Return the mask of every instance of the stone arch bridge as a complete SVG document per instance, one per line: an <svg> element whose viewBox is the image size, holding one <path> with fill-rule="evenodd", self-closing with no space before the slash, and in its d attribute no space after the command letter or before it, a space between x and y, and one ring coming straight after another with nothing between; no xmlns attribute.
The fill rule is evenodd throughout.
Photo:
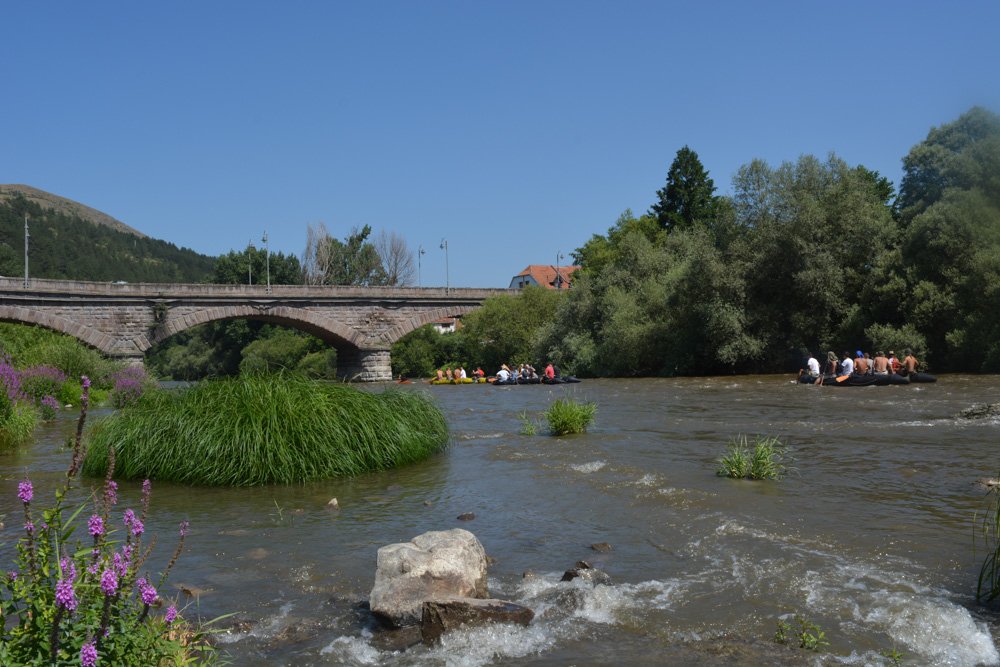
<svg viewBox="0 0 1000 667"><path fill-rule="evenodd" d="M67 334L111 357L139 365L150 347L190 327L219 320L248 319L264 321L306 331L338 349L338 375L357 381L391 381L390 345L418 327L444 317L464 315L478 307L490 296L513 293L517 290L497 289L272 285L269 292L265 286L138 283L107 283L32 279L26 288L22 279L0 278L0 321L34 324Z"/></svg>

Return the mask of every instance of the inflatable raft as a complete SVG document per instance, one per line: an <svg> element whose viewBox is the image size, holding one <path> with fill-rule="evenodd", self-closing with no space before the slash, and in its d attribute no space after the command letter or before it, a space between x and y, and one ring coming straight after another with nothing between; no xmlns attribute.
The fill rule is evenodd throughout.
<svg viewBox="0 0 1000 667"><path fill-rule="evenodd" d="M927 383L936 382L937 378L929 373L913 373L907 376L896 374L879 375L875 374L834 376L830 375L823 376L821 384L817 379L804 374L800 375L798 381L803 384L820 384L824 386L849 386L853 387L864 386L904 385L914 383Z"/></svg>

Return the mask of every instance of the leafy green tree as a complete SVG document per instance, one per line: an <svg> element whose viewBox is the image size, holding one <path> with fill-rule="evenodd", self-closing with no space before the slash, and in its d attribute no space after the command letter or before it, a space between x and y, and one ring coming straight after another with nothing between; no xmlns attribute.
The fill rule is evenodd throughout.
<svg viewBox="0 0 1000 667"><path fill-rule="evenodd" d="M665 186L657 191L658 201L651 206L650 213L656 217L661 227L669 231L689 228L699 222L707 224L714 214L715 186L701 162L696 152L685 145L677 153L669 169Z"/></svg>
<svg viewBox="0 0 1000 667"><path fill-rule="evenodd" d="M232 250L216 259L212 279L214 284L247 284L252 278L253 284L259 285L266 284L268 274L272 285L289 285L302 284L303 280L301 267L297 257L279 252L269 254L264 248L248 247L245 251Z"/></svg>
<svg viewBox="0 0 1000 667"><path fill-rule="evenodd" d="M465 316L460 334L465 350L464 359L457 360L481 366L489 373L493 373L504 363L540 363L545 360L534 357L534 340L540 329L551 320L562 295L559 291L529 285L514 296L501 295L489 298L484 302L482 307Z"/></svg>
<svg viewBox="0 0 1000 667"><path fill-rule="evenodd" d="M304 255L304 270L306 284L329 285L356 285L377 286L390 284L390 278L382 264L382 260L376 247L368 239L372 231L370 226L366 225L359 229L355 227L343 242L329 235L324 226L321 224L316 227L310 226L307 235L307 243ZM397 280L402 279L402 275L397 271L393 272Z"/></svg>

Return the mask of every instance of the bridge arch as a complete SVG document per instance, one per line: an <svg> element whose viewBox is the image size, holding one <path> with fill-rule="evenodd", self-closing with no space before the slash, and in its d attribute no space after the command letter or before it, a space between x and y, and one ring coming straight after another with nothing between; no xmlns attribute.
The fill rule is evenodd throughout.
<svg viewBox="0 0 1000 667"><path fill-rule="evenodd" d="M20 306L0 305L0 321L40 326L72 337L108 356L114 355L116 340L112 336L70 320L53 313L40 311L32 308Z"/></svg>
<svg viewBox="0 0 1000 667"><path fill-rule="evenodd" d="M363 347L366 341L365 337L362 333L344 325L329 317L303 309L283 306L249 305L234 305L200 309L170 317L153 331L152 335L140 346L143 353L153 346L174 335L193 327L212 322L236 319L247 319L267 322L301 330L311 334L338 349Z"/></svg>
<svg viewBox="0 0 1000 667"><path fill-rule="evenodd" d="M383 336L388 345L392 345L407 334L425 325L445 317L464 315L478 309L481 305L464 305L439 308L435 310L424 311L388 330Z"/></svg>

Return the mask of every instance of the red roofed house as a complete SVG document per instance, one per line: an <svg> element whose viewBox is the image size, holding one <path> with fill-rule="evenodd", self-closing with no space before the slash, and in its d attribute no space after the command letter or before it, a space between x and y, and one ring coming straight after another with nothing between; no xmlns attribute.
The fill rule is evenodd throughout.
<svg viewBox="0 0 1000 667"><path fill-rule="evenodd" d="M579 266L559 266L557 272L557 267L550 265L531 265L512 278L509 288L521 288L531 285L543 286L549 289L570 289L572 282L572 274L582 267Z"/></svg>

